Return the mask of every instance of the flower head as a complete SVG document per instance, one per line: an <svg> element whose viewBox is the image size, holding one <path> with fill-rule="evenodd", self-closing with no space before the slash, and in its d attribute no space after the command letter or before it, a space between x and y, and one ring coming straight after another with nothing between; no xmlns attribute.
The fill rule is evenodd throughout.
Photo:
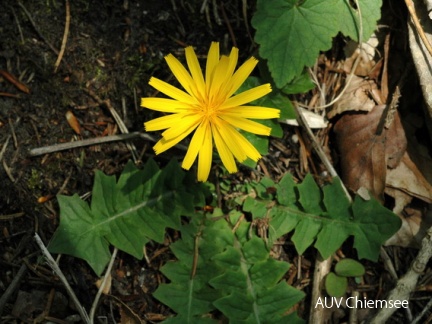
<svg viewBox="0 0 432 324"><path fill-rule="evenodd" d="M154 147L156 154L162 153L177 144L187 136L195 131L182 164L183 168L189 170L198 155L198 181L206 181L211 168L213 147L213 140L224 166L231 173L237 172L236 159L240 162L245 161L248 157L255 161L259 160L261 156L257 150L237 129L260 135L270 135L270 128L254 121L247 119L266 119L279 117L280 113L278 109L254 106L242 106L245 104L262 97L272 91L269 83L256 87L233 96L252 71L258 62L255 58L251 57L235 71L238 58L238 48L233 48L229 56L219 56L219 43L213 42L208 53L205 76L202 72L196 55L192 47L187 47L185 51L187 64L189 72L171 53L164 58L171 70L185 91L179 89L163 81L153 77L149 81L150 85L172 99L150 97L142 98L141 106L154 110L170 114L144 123L146 131L164 130L162 137Z"/></svg>

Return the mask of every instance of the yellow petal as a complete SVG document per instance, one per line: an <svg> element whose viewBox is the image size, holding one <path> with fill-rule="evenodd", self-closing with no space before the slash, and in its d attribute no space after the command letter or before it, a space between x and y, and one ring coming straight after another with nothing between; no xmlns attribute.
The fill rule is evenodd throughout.
<svg viewBox="0 0 432 324"><path fill-rule="evenodd" d="M178 125L178 121L186 115L183 113L177 113L179 114L174 114L161 117L152 120L144 123L145 129L147 131L155 131L170 128L175 126Z"/></svg>
<svg viewBox="0 0 432 324"><path fill-rule="evenodd" d="M152 77L149 82L149 86L150 85L161 92L170 97L179 101L191 104L195 104L197 103L196 99L187 93L161 80L154 77Z"/></svg>
<svg viewBox="0 0 432 324"><path fill-rule="evenodd" d="M257 161L261 158L261 154L257 150L247 139L231 126L227 124L227 126L223 128L224 132L220 132L224 140L228 145L232 153L236 156L240 152L255 161ZM236 145L229 145L227 140L229 137ZM247 159L245 158L241 159L237 159L241 162Z"/></svg>
<svg viewBox="0 0 432 324"><path fill-rule="evenodd" d="M254 134L269 136L271 131L271 128L261 124L244 118L238 117L233 117L225 115L222 115L221 118L235 127Z"/></svg>
<svg viewBox="0 0 432 324"><path fill-rule="evenodd" d="M230 116L235 117L239 117L257 119L263 119L280 118L280 110L274 108L255 106L241 106L239 107L234 107L223 110L221 114Z"/></svg>
<svg viewBox="0 0 432 324"><path fill-rule="evenodd" d="M234 74L227 84L225 89L227 96L228 97L232 96L240 87L251 73L259 61L253 57L251 57L239 67L239 68Z"/></svg>
<svg viewBox="0 0 432 324"><path fill-rule="evenodd" d="M194 80L197 87L197 89L201 97L203 97L205 93L205 84L201 68L197 57L192 47L190 46L185 49L187 63L193 79Z"/></svg>
<svg viewBox="0 0 432 324"><path fill-rule="evenodd" d="M222 120L218 120L214 124L217 129L218 133L219 134L230 151L235 157L238 161L242 162L247 159L247 155L242 148L235 140L235 139L232 135L233 132L236 132L235 129L226 122Z"/></svg>
<svg viewBox="0 0 432 324"><path fill-rule="evenodd" d="M229 173L233 173L237 172L237 167L232 153L227 146L223 140L216 126L212 124L212 131L215 144L220 157L223 164L228 171Z"/></svg>
<svg viewBox="0 0 432 324"><path fill-rule="evenodd" d="M227 70L227 75L228 77L232 77L235 69L237 65L238 57L238 52L239 52L238 48L234 47L233 47L229 56L229 64Z"/></svg>
<svg viewBox="0 0 432 324"><path fill-rule="evenodd" d="M220 100L219 93L221 87L226 80L227 71L229 63L229 61L228 57L224 56L222 56L219 62L215 68L212 76L210 82L208 81L210 87L208 93L208 99L210 103L215 103L215 102ZM226 100L225 96L222 100Z"/></svg>
<svg viewBox="0 0 432 324"><path fill-rule="evenodd" d="M253 101L264 96L265 95L271 92L271 88L270 84L265 84L260 86L250 89L239 94L226 100L219 108L219 109L223 109L241 106L242 105Z"/></svg>
<svg viewBox="0 0 432 324"><path fill-rule="evenodd" d="M154 150L157 155L169 149L177 144L186 137L189 133L184 132L181 136L170 140L166 140L165 138L161 138L153 147Z"/></svg>
<svg viewBox="0 0 432 324"><path fill-rule="evenodd" d="M196 158L199 152L203 145L206 128L208 128L208 122L204 122L206 123L201 123L196 130L193 136L186 154L182 163L182 168L189 170Z"/></svg>
<svg viewBox="0 0 432 324"><path fill-rule="evenodd" d="M182 86L189 94L194 96L197 97L197 90L194 82L190 74L180 62L180 61L171 54L170 54L165 57L165 59L169 67L176 78Z"/></svg>
<svg viewBox="0 0 432 324"><path fill-rule="evenodd" d="M199 152L198 165L198 175L197 177L198 181L205 182L208 178L210 172L212 161L212 151L213 147L212 142L212 136L210 127L206 127L205 130L202 146Z"/></svg>
<svg viewBox="0 0 432 324"><path fill-rule="evenodd" d="M214 69L217 65L219 61L220 56L219 53L219 43L217 42L212 42L208 54L206 66L206 76L205 80L206 84L206 89L207 93L208 93L210 82L212 76L214 71Z"/></svg>
<svg viewBox="0 0 432 324"><path fill-rule="evenodd" d="M196 114L192 114L192 115L185 116L177 119L177 123L162 133L162 135L166 140L170 140L176 137L181 136L185 132L187 132L187 134L191 133L198 125L202 117Z"/></svg>
<svg viewBox="0 0 432 324"><path fill-rule="evenodd" d="M141 98L141 106L150 109L163 112L171 113L175 113L184 112L187 110L192 109L190 104L171 99L159 98L153 97Z"/></svg>

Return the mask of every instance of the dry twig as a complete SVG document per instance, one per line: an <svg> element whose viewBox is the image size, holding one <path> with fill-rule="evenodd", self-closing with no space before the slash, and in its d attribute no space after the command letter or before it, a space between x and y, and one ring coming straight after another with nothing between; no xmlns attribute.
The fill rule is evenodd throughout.
<svg viewBox="0 0 432 324"><path fill-rule="evenodd" d="M45 246L41 239L37 233L35 233L34 237L46 260L48 264L51 268L57 275L65 287L68 293L76 307L80 315L83 322L86 323L91 323L88 315L86 311L79 301L74 292L70 286L66 278L50 253Z"/></svg>
<svg viewBox="0 0 432 324"><path fill-rule="evenodd" d="M155 142L156 140L150 135L144 133L136 132L131 133L123 134L118 134L109 136L93 138L72 142L58 144L39 148L31 149L29 152L29 156L33 157L45 154L76 148L106 143L118 141L129 140L135 138L141 138Z"/></svg>
<svg viewBox="0 0 432 324"><path fill-rule="evenodd" d="M65 0L66 12L66 17L64 33L62 41L61 48L54 66L55 66L54 71L54 73L56 73L61 61L65 51L68 36L70 24L70 7L69 0Z"/></svg>
<svg viewBox="0 0 432 324"><path fill-rule="evenodd" d="M390 293L387 299L390 300L398 300L400 301L409 300L410 295L415 289L419 277L424 271L429 260L432 256L432 227L427 231L427 235L423 239L421 248L418 254L412 263L407 273L398 281L396 286ZM397 309L398 308L384 307L377 313L371 322L373 324L385 323Z"/></svg>
<svg viewBox="0 0 432 324"><path fill-rule="evenodd" d="M413 1L411 0L405 0L405 1L413 22L418 33L424 44L430 55L432 55L432 47L429 41L426 36L424 31L421 25L418 17L415 10Z"/></svg>

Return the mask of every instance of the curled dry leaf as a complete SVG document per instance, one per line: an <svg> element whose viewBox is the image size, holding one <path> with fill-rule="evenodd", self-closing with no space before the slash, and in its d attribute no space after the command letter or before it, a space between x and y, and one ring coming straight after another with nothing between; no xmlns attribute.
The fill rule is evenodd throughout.
<svg viewBox="0 0 432 324"><path fill-rule="evenodd" d="M407 143L404 131L400 121L398 111L395 112L394 119L388 130L384 128L380 135L376 135L378 125L386 106L375 106L370 113L348 113L341 117L335 124L334 128L338 148L340 154L341 176L346 186L354 192L363 187L370 191L373 196L382 201L386 182L387 166L394 168L399 162L406 150Z"/></svg>
<svg viewBox="0 0 432 324"><path fill-rule="evenodd" d="M415 197L428 203L432 203L432 186L425 178L416 165L411 159L406 151L396 168L387 170L386 186L385 193L394 198L395 202L395 206L392 211L399 215L402 221L402 225L398 232L385 243L388 245L394 245L406 247L420 247L421 243L421 239L425 236L427 230L432 224L432 213L423 214L422 210L406 207L412 200Z"/></svg>
<svg viewBox="0 0 432 324"><path fill-rule="evenodd" d="M399 190L411 196L422 200L428 203L432 203L432 185L428 182L420 171L410 158L406 151L396 168L387 171L386 186L395 190Z"/></svg>
<svg viewBox="0 0 432 324"><path fill-rule="evenodd" d="M345 55L347 58L343 65L343 70L347 73L351 73L354 63L360 55L360 60L354 73L358 76L368 76L376 64L376 63L373 59L375 55L376 48L379 43L378 39L374 34L367 42L362 44L362 49L360 50L357 42L351 40L347 44L344 49Z"/></svg>
<svg viewBox="0 0 432 324"><path fill-rule="evenodd" d="M76 134L81 135L81 128L79 123L77 119L74 114L70 111L68 110L66 113L66 118L70 127L74 130Z"/></svg>
<svg viewBox="0 0 432 324"><path fill-rule="evenodd" d="M338 114L349 111L371 111L375 107L376 103L372 98L371 94L379 91L375 82L371 80L367 80L353 75L351 81L348 86L345 92L338 101L334 104L332 108L328 113L328 118L332 118Z"/></svg>
<svg viewBox="0 0 432 324"><path fill-rule="evenodd" d="M385 245L393 245L405 247L411 247L418 248L421 246L421 242L427 233L427 231L432 225L432 212L428 211L425 215L421 210L406 208L404 216L400 217L402 221L402 225L398 232L392 236L389 240L386 241Z"/></svg>

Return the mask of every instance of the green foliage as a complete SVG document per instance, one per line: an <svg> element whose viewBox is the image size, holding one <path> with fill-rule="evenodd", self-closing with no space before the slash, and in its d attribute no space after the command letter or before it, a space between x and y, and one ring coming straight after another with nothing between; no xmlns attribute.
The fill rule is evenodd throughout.
<svg viewBox="0 0 432 324"><path fill-rule="evenodd" d="M347 277L359 277L365 274L365 269L362 264L355 260L348 258L339 261L335 266L334 272L330 272L326 277L325 282L325 287L328 294L333 297L340 297L344 295L346 291L348 286L348 282Z"/></svg>
<svg viewBox="0 0 432 324"><path fill-rule="evenodd" d="M191 223L182 227L182 239L171 245L172 250L179 261L166 264L161 270L172 283L161 285L153 295L174 310L177 316L168 320L167 323L211 323L207 313L217 308L233 323L270 323L300 321L294 314L285 315L288 310L303 298L304 294L290 286L282 279L289 267L287 263L271 259L268 251L263 240L253 234L249 235L250 222L245 221L241 222L234 234L231 225L226 219L205 218L197 216L191 219ZM230 217L233 222L237 222L239 213L233 212Z"/></svg>
<svg viewBox="0 0 432 324"><path fill-rule="evenodd" d="M257 10L252 20L252 24L256 30L255 41L260 44L260 55L267 60L269 69L278 88L282 88L290 81L301 74L305 66L313 65L320 51L325 51L331 48L332 38L340 32L358 41L359 29L359 12L353 8L348 0L309 0L305 1L295 0L257 0ZM376 27L376 22L379 18L382 1L378 0L358 0L362 14L363 40L367 40Z"/></svg>
<svg viewBox="0 0 432 324"><path fill-rule="evenodd" d="M330 296L335 297L340 297L344 295L347 289L348 285L348 281L346 277L343 277L339 276L332 272L329 272L325 279L325 287L326 291Z"/></svg>
<svg viewBox="0 0 432 324"><path fill-rule="evenodd" d="M335 273L340 276L349 277L359 277L364 275L365 271L365 269L363 265L357 261L349 258L347 258L340 260L335 266Z"/></svg>
<svg viewBox="0 0 432 324"><path fill-rule="evenodd" d="M294 230L292 240L299 254L301 254L315 242L315 246L324 258L331 256L350 235L354 236L354 246L357 250L359 258L364 258L375 261L378 259L380 246L398 230L401 224L400 219L390 211L373 199L366 201L356 195L353 204L346 197L339 179L335 178L332 183L325 185L321 190L309 173L301 184L295 184L290 174L286 174L278 184L274 185L267 179L265 185L258 184L256 188L265 187L275 187L277 191L276 204L266 193L262 188L258 191L258 199L247 198L244 205L244 209L251 212L254 218L269 217L269 237L271 242L284 235Z"/></svg>
<svg viewBox="0 0 432 324"><path fill-rule="evenodd" d="M223 269L217 268L212 260L213 256L223 251L227 246L231 246L233 242L233 236L227 222L222 219L218 221L210 220L206 219L203 215L198 214L192 218L190 224L185 225L180 228L182 235L182 239L170 245L171 250L179 261L175 262L170 262L163 266L161 272L172 282L169 284L161 284L154 294L155 297L175 311L178 315L174 318L169 319L166 323L210 323L211 319L204 317L207 313L215 309L213 302L221 297L220 291L213 289L209 284L210 280L221 273Z"/></svg>
<svg viewBox="0 0 432 324"><path fill-rule="evenodd" d="M178 229L180 225L180 216L194 214L194 205L203 205L204 198L202 186L195 183L191 174L186 174L174 160L161 171L153 160L149 160L140 171L129 161L117 182L114 176L107 176L97 170L92 195L91 205L84 201L76 194L71 197L58 196L60 208L60 225L54 235L48 247L52 253L63 253L72 255L86 260L95 272L100 275L110 259L109 244L138 258L143 258L143 246L150 240L163 243L166 227Z"/></svg>
<svg viewBox="0 0 432 324"><path fill-rule="evenodd" d="M281 89L282 92L289 95L290 94L296 94L305 93L315 88L316 85L313 83L309 75L309 74L304 71L302 71L304 72L300 75L296 77L285 86Z"/></svg>

